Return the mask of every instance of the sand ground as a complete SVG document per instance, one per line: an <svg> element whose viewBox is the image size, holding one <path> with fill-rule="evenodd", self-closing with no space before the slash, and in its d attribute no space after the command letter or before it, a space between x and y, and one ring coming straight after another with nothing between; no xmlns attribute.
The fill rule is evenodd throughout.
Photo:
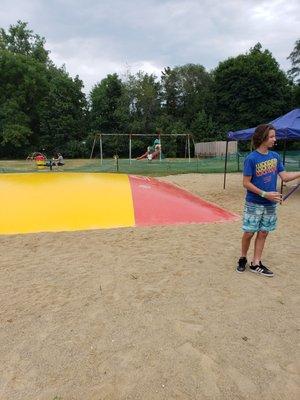
<svg viewBox="0 0 300 400"><path fill-rule="evenodd" d="M72 232L0 236L0 400L37 400L164 399L273 399L300 399L299 326L300 190L279 207L279 227L268 239L264 261L275 273L274 279L258 276L248 271L239 275L233 270L240 251L240 222ZM162 178L175 183L225 208L241 215L243 206L243 193L240 174L229 174L226 191L222 190L222 175L189 174Z"/></svg>

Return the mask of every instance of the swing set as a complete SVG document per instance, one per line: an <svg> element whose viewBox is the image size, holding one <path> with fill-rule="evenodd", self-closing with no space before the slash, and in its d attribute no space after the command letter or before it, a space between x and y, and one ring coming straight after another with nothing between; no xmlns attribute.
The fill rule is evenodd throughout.
<svg viewBox="0 0 300 400"><path fill-rule="evenodd" d="M162 161L162 138L170 136L173 137L185 137L185 155L188 159L189 162L191 162L191 140L194 142L192 135L188 133L184 134L160 134L162 133L154 134L125 134L103 133L95 133L91 152L90 159L92 159L97 141L99 141L100 159L101 166L103 163L103 138L106 136L110 137L113 136L119 137L120 136L127 136L129 140L128 146L129 150L129 164L133 163L132 162L132 141L134 137L157 137L160 143L160 150L158 156L159 161Z"/></svg>

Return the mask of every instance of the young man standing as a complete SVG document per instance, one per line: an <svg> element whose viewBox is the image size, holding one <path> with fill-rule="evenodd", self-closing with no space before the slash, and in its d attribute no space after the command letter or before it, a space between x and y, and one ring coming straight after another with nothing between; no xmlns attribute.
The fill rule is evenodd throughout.
<svg viewBox="0 0 300 400"><path fill-rule="evenodd" d="M254 245L254 253L252 261L250 265L250 271L269 277L274 275L272 271L263 264L261 260L265 242L269 232L275 230L277 222L276 209L277 205L281 200L281 195L277 190L277 175L285 182L300 178L300 172L285 172L278 153L269 150L276 143L275 129L272 125L264 124L257 127L252 139L255 150L246 157L244 165L243 180L243 186L247 189L243 220L242 252L235 270L240 273L245 271L247 263L247 255L252 237L256 234Z"/></svg>

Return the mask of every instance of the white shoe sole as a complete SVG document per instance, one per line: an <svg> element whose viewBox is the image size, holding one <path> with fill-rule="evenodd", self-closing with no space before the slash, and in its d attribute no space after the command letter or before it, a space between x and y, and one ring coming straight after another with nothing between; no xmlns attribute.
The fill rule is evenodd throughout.
<svg viewBox="0 0 300 400"><path fill-rule="evenodd" d="M263 274L263 273L259 271L253 270L250 268L250 271L257 274L267 277L272 277L275 275L273 274L271 275L267 274Z"/></svg>

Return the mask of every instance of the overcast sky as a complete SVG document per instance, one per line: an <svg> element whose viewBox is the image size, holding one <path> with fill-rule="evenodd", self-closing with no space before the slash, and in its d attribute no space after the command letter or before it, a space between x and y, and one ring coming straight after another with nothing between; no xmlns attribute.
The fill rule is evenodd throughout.
<svg viewBox="0 0 300 400"><path fill-rule="evenodd" d="M86 93L109 73L125 74L127 69L134 73L141 70L158 75L165 66L172 67L189 63L202 64L208 71L216 67L219 62L247 51L258 42L271 51L283 70L290 69L290 62L286 59L293 49L296 41L300 36L300 0L250 0L246 1L238 0L110 0L0 0L0 27L6 29L19 19L28 22L31 30L46 38L46 48L51 51L50 56L57 66L64 64L71 76L78 75L84 81Z"/></svg>

